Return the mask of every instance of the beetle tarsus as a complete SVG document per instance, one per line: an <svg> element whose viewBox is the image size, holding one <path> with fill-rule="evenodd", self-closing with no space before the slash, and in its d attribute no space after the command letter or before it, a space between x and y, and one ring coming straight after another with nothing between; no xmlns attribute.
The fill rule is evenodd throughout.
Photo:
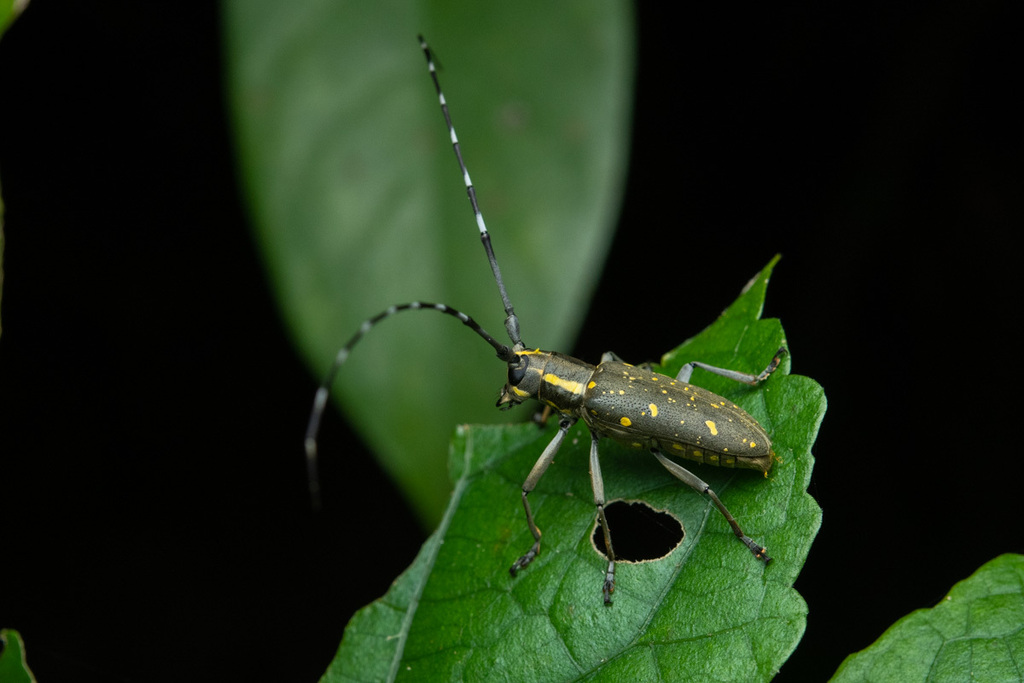
<svg viewBox="0 0 1024 683"><path fill-rule="evenodd" d="M530 564L535 557L539 554L540 546L539 539L532 547L529 552L522 556L509 568L510 576L515 577L518 571L523 569Z"/></svg>
<svg viewBox="0 0 1024 683"><path fill-rule="evenodd" d="M614 580L614 574L615 570L614 561L609 561L608 567L603 587L604 606L611 606L612 604L611 596L615 589Z"/></svg>
<svg viewBox="0 0 1024 683"><path fill-rule="evenodd" d="M747 536L744 535L739 538L751 551L757 559L762 560L767 565L773 560L767 553L766 547L760 546Z"/></svg>

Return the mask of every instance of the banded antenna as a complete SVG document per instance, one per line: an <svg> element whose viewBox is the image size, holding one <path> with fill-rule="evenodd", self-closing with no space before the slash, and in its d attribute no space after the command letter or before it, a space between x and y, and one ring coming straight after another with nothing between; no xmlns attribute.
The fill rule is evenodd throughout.
<svg viewBox="0 0 1024 683"><path fill-rule="evenodd" d="M463 160L460 146L443 92L441 88L431 50L421 34L418 36L449 132L454 152L461 172L487 257L497 284L506 315L505 324L507 333L512 343L511 347L497 341L468 315L443 303L414 302L392 306L363 322L356 333L339 350L325 377L316 392L305 436L305 449L310 500L315 510L321 507L321 496L318 472L318 455L317 438L330 393L330 389L341 367L347 360L354 346L377 324L398 313L411 310L434 310L457 318L494 348L499 359L507 363L516 360L516 352L526 349L520 337L519 322L507 293L484 220L468 170Z"/></svg>

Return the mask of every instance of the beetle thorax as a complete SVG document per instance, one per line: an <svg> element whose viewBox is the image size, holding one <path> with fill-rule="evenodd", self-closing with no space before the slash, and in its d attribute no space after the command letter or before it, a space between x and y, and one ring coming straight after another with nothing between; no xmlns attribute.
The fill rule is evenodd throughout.
<svg viewBox="0 0 1024 683"><path fill-rule="evenodd" d="M586 387L596 368L592 365L563 354L536 349L516 352L516 359L508 364L508 379L497 405L505 410L532 397L562 413L568 414L575 413L582 404Z"/></svg>

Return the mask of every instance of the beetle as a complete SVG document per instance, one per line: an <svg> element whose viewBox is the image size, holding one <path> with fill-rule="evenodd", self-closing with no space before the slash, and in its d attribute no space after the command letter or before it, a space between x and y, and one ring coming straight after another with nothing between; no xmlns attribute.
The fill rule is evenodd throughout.
<svg viewBox="0 0 1024 683"><path fill-rule="evenodd" d="M364 322L356 333L338 352L326 376L316 393L305 438L305 447L311 498L317 506L320 494L317 473L317 435L332 383L354 346L374 326L393 315L410 310L433 310L456 318L491 345L499 359L507 365L507 379L495 406L505 411L532 398L549 407L558 417L558 431L543 451L522 485L521 500L534 544L509 567L513 578L530 564L540 552L542 534L535 521L528 497L552 462L572 426L582 420L590 434L590 473L597 518L602 530L608 558L602 587L604 605L611 605L615 582L615 555L605 511L605 493L599 458L599 442L606 437L631 448L648 449L673 476L710 499L725 518L736 536L761 562L771 562L766 549L747 536L715 492L704 481L665 455L714 466L757 470L767 476L775 457L769 435L759 423L735 403L689 382L695 367L753 386L765 382L778 366L787 348L781 347L761 373L754 375L692 361L684 365L674 378L654 372L647 366L628 365L611 352L605 353L597 366L558 352L527 347L521 339L520 324L510 300L462 153L428 43L419 35L420 45L426 60L484 248L506 314L505 327L511 346L498 341L466 314L443 303L414 302L392 306Z"/></svg>

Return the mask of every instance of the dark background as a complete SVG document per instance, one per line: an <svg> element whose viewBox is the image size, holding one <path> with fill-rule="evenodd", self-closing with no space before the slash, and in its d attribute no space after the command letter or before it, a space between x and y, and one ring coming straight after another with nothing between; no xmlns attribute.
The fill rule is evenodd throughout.
<svg viewBox="0 0 1024 683"><path fill-rule="evenodd" d="M382 594L417 551L423 532L368 455L351 455L345 464L344 496L316 517L308 509L299 443L315 384L286 340L249 236L234 172L220 77L218 16L202 3L169 11L152 4L35 1L0 43L0 171L7 211L0 358L0 499L4 516L0 625L21 629L39 680L313 680L325 669L354 610ZM775 251L785 255L771 284L766 314L784 319L797 372L819 380L829 399L811 491L824 510L824 523L797 586L809 605L807 633L779 680L824 680L847 654L867 646L900 616L938 602L951 585L1003 551L1024 551L1020 528L1017 334L1024 120L1018 104L1020 25L1007 2L879 3L843 7L687 8L670 21L649 4L639 6L638 86L629 188L615 246L574 355L592 360L611 347L624 358L645 359L712 320ZM664 244L678 245L675 268L647 268L642 253L665 259ZM326 428L339 441L348 429L333 416Z"/></svg>

